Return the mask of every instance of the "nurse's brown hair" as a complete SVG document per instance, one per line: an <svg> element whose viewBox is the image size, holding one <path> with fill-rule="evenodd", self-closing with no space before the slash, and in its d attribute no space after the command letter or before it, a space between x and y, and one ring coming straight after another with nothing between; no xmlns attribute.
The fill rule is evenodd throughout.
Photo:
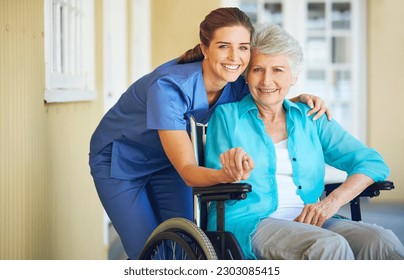
<svg viewBox="0 0 404 280"><path fill-rule="evenodd" d="M200 24L200 30L199 34L201 43L205 46L209 46L213 38L215 31L220 28L225 27L242 26L249 30L251 35L250 40L254 30L254 28L248 16L244 12L239 9L235 7L226 7L224 8L219 8L210 12ZM177 63L180 64L189 63L193 62L203 60L204 56L200 47L200 43L193 48L187 51L178 58Z"/></svg>

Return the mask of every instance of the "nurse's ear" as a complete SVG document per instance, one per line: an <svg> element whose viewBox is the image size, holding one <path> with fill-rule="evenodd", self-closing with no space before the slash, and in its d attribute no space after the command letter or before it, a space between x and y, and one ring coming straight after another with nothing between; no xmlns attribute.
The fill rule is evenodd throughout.
<svg viewBox="0 0 404 280"><path fill-rule="evenodd" d="M202 43L200 43L200 48L204 57L204 59L207 59L208 58L207 53L208 55L208 47L206 46Z"/></svg>

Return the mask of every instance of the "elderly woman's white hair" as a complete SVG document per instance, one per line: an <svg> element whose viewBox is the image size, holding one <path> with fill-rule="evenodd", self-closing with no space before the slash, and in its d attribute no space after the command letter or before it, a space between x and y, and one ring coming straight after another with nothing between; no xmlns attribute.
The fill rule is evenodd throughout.
<svg viewBox="0 0 404 280"><path fill-rule="evenodd" d="M253 36L251 44L252 52L257 51L263 54L270 55L277 55L281 54L287 56L289 60L292 74L293 78L297 78L303 66L303 51L298 41L288 33L284 29L277 25L273 24L264 24L256 26Z"/></svg>

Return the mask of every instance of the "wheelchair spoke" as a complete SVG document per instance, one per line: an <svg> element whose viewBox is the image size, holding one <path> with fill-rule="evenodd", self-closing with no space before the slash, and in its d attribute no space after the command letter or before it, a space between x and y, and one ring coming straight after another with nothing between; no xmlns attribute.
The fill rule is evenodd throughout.
<svg viewBox="0 0 404 280"><path fill-rule="evenodd" d="M196 260L217 259L215 252L208 238L201 229L197 228L196 225L188 220L180 218L173 218L160 225L159 228L155 230L142 251L139 259L158 260Z"/></svg>
<svg viewBox="0 0 404 280"><path fill-rule="evenodd" d="M197 256L191 247L184 238L177 234L173 233L164 233L165 237L156 242L154 246L149 254L150 259L163 259L181 260L196 259L201 256ZM196 251L199 252L199 250Z"/></svg>

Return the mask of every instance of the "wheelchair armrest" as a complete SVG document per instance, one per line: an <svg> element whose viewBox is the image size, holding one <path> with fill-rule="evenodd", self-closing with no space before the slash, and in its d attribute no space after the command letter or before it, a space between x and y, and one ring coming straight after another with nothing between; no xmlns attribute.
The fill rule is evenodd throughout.
<svg viewBox="0 0 404 280"><path fill-rule="evenodd" d="M200 224L202 229L206 229L207 225L207 204L212 201L216 202L217 216L217 231L223 233L225 232L225 217L224 213L225 203L226 200L242 200L246 198L248 192L251 192L251 185L246 183L230 183L228 184L218 184L213 186L205 187L196 187L192 188L193 192L193 195L197 196L200 204L201 204L201 211Z"/></svg>
<svg viewBox="0 0 404 280"><path fill-rule="evenodd" d="M393 182L389 181L382 181L380 182L376 182L366 188L358 197L376 197L380 195L380 191L385 190L391 190L395 188ZM335 183L331 184L326 184L325 187L325 191L327 196L334 190L339 187L342 183Z"/></svg>
<svg viewBox="0 0 404 280"><path fill-rule="evenodd" d="M390 190L394 189L394 185L393 182L389 181L382 181L380 182L376 182L369 186L360 194L356 197L350 201L351 216L353 221L359 221L361 220L360 197L370 197L370 198L379 196L381 190ZM339 187L342 183L335 183L333 184L326 184L325 187L325 192L326 196L328 195L334 190Z"/></svg>
<svg viewBox="0 0 404 280"><path fill-rule="evenodd" d="M192 188L193 194L199 197L202 202L217 201L234 200L241 200L246 198L248 192L251 192L251 185L247 183L230 183L228 184L218 184L213 186L205 187L196 187Z"/></svg>

